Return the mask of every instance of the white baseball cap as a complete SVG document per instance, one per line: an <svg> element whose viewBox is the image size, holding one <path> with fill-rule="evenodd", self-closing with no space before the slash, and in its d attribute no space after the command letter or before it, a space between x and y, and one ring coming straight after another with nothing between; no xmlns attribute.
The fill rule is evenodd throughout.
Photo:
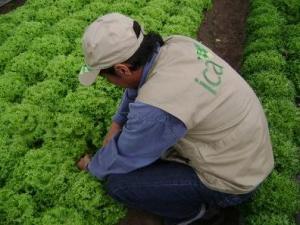
<svg viewBox="0 0 300 225"><path fill-rule="evenodd" d="M116 64L124 62L132 56L140 46L141 43L144 37L142 30L141 31L138 38L133 28L134 20L124 15L117 13L109 13L99 18L87 27L83 36L83 48L86 64L81 69L79 76L79 80L81 84L88 86L94 83L101 69L106 69L111 67Z"/></svg>

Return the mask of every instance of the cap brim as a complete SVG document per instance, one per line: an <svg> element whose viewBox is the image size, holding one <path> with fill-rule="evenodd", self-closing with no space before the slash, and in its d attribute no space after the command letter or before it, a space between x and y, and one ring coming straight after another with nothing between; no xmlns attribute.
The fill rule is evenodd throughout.
<svg viewBox="0 0 300 225"><path fill-rule="evenodd" d="M82 85L89 86L95 82L100 71L100 68L99 70L95 70L88 72L80 73L79 76L79 80Z"/></svg>

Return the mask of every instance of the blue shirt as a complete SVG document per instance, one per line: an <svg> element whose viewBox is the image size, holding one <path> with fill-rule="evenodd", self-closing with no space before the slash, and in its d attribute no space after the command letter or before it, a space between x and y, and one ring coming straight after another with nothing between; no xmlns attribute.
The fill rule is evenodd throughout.
<svg viewBox="0 0 300 225"><path fill-rule="evenodd" d="M184 136L187 130L183 122L170 114L158 108L135 100L137 93L137 89L126 89L123 96L120 106L113 120L123 125L122 131L115 135L109 143L96 152L88 166L88 171L99 179L104 179L107 175L114 174L127 173L150 164L158 159L181 138ZM143 85L147 77L148 73L154 62L159 50L159 47L151 59L144 67L142 77L139 85L139 89Z"/></svg>

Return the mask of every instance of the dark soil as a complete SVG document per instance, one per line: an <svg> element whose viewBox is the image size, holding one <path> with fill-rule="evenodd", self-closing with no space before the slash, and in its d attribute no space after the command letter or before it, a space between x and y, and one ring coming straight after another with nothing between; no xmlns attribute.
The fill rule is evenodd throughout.
<svg viewBox="0 0 300 225"><path fill-rule="evenodd" d="M200 27L198 34L198 39L222 58L229 63L232 67L238 71L240 70L244 45L245 35L245 28L248 11L249 4L249 0L214 0L213 9L207 12L206 16L204 21Z"/></svg>
<svg viewBox="0 0 300 225"><path fill-rule="evenodd" d="M299 107L300 107L300 96L297 96L296 99L296 106Z"/></svg>
<svg viewBox="0 0 300 225"><path fill-rule="evenodd" d="M4 14L9 12L17 8L18 7L23 5L26 1L27 0L13 0L8 3L0 7L0 14Z"/></svg>
<svg viewBox="0 0 300 225"><path fill-rule="evenodd" d="M300 225L300 213L298 213L295 217L296 225Z"/></svg>
<svg viewBox="0 0 300 225"><path fill-rule="evenodd" d="M241 66L243 50L245 38L245 24L248 12L249 0L214 0L213 8L206 13L205 19L199 27L201 27L198 32L198 39L217 54L225 60L235 69L239 71ZM141 211L130 209L126 217L117 225L163 225L162 219L157 216ZM237 209L224 210L226 220L218 225L241 225L243 224L242 220ZM201 223L193 223L193 225L201 225Z"/></svg>

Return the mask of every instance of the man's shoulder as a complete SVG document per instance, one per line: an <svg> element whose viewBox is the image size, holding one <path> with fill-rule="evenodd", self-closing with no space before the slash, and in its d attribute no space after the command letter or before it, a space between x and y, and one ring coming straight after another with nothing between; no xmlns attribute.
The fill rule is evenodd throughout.
<svg viewBox="0 0 300 225"><path fill-rule="evenodd" d="M178 42L195 42L196 40L191 38L187 36L179 35L172 35L168 36L163 38L163 39L165 43Z"/></svg>

